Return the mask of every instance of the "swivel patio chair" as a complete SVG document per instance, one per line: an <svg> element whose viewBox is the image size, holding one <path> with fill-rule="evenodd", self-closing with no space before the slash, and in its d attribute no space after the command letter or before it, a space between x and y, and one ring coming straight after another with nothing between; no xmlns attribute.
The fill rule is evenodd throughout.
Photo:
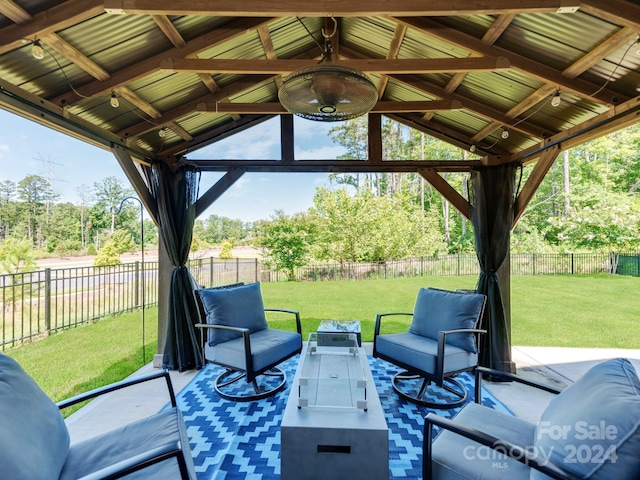
<svg viewBox="0 0 640 480"><path fill-rule="evenodd" d="M595 365L574 383L562 391L509 373L478 367L476 374L479 382L484 374L519 383L556 394L542 413L538 422L533 422L501 412L480 404L480 398L467 404L451 420L431 412L425 416L423 452L423 480L477 479L546 480L550 478L562 480L638 480L640 468L640 380L631 362L623 358L615 358ZM440 429L437 435L434 426Z"/></svg>
<svg viewBox="0 0 640 480"><path fill-rule="evenodd" d="M468 396L466 387L453 376L466 371L476 371L478 360L478 336L485 331L477 328L484 311L486 300L484 295L475 293L455 292L431 288L420 288L413 313L392 312L378 314L375 322L373 356L387 361L404 369L393 377L393 387L397 394L409 401L432 408L454 408L464 403ZM412 316L411 325L405 333L381 334L382 319L398 315ZM437 388L428 389L432 382Z"/></svg>
<svg viewBox="0 0 640 480"><path fill-rule="evenodd" d="M195 295L200 312L201 322L195 325L201 329L201 338L203 357L205 361L224 367L225 371L218 376L214 383L215 392L223 398L236 401L250 401L265 398L281 390L286 384L286 374L276 366L300 352L302 347L301 325L299 312L295 310L264 308L259 282L196 290ZM291 314L295 320L297 332L269 328L265 312L269 311ZM237 386L237 382L243 379L252 386L254 391L247 392ZM271 381L264 381L265 376Z"/></svg>

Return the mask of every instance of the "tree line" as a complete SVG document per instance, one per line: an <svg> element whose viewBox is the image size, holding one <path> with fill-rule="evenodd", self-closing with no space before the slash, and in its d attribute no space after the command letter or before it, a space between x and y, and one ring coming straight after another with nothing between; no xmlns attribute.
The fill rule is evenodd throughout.
<svg viewBox="0 0 640 480"><path fill-rule="evenodd" d="M316 189L313 206L309 210L289 216L278 210L268 219L253 223L215 215L195 221L192 252L214 245L223 245L227 256L232 245L251 244L263 249L266 259L286 271L313 261L361 261L376 262L405 257L474 251L471 224L418 174L394 173L335 174L330 177L330 186ZM512 234L511 249L513 253L588 251L634 251L640 240L640 220L638 216L640 180L640 127L636 125L564 152L554 163ZM20 181L0 180L0 260L6 272L25 269L33 262L33 251L62 255L103 251L106 265L121 253L139 248L141 239L139 203L122 201L135 193L116 177L108 177L90 186L77 187L78 203L60 202L51 184L39 175L28 175ZM476 158L472 154L388 119L383 119L383 159L403 160ZM337 125L329 131L332 140L346 149L341 159L367 158L366 116ZM446 180L467 199L468 173L445 173ZM152 244L157 242L156 228L151 220L144 219L144 242ZM531 172L532 166L522 166L517 183L521 189Z"/></svg>

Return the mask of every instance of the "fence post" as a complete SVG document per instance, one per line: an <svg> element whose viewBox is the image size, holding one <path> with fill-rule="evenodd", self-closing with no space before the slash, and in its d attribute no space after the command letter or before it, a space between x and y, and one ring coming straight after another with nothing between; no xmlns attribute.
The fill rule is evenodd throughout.
<svg viewBox="0 0 640 480"><path fill-rule="evenodd" d="M571 253L571 273L573 276L574 272L574 253Z"/></svg>
<svg viewBox="0 0 640 480"><path fill-rule="evenodd" d="M237 284L240 280L239 279L239 257L236 257L236 282Z"/></svg>
<svg viewBox="0 0 640 480"><path fill-rule="evenodd" d="M51 268L45 268L45 297L44 302L45 324L45 328L48 333L51 329Z"/></svg>
<svg viewBox="0 0 640 480"><path fill-rule="evenodd" d="M140 278L140 265L139 261L135 261L135 279L134 281L135 283L134 287L135 297L134 299L135 305L137 307L140 305L139 300Z"/></svg>
<svg viewBox="0 0 640 480"><path fill-rule="evenodd" d="M535 275L536 275L536 255L534 252L532 255L532 274Z"/></svg>

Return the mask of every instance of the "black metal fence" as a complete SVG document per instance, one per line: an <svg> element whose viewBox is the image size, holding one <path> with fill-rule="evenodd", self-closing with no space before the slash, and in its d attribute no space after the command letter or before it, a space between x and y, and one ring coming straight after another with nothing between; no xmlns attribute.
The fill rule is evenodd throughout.
<svg viewBox="0 0 640 480"><path fill-rule="evenodd" d="M140 308L157 304L158 292L158 262L136 262L108 267L77 267L43 270L32 272L0 275L0 350L32 341L58 331L94 321L99 318ZM411 277L479 275L479 268L475 254L412 258L390 262L368 263L316 264L296 269L296 281L354 280ZM520 254L510 256L512 275L617 273L640 276L640 254L597 254ZM274 270L257 259L237 259L227 260L212 257L190 260L189 268L197 284L206 287L241 282L269 282L289 280L285 273Z"/></svg>

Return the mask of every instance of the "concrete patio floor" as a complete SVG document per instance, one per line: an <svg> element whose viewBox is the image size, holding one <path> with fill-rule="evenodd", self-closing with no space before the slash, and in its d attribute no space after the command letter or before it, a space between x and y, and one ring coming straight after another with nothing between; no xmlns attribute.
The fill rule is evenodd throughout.
<svg viewBox="0 0 640 480"><path fill-rule="evenodd" d="M156 380L105 395L97 399L68 417L66 421L71 434L72 443L91 437L159 411L169 400L164 381ZM558 348L517 346L512 348L512 357L516 365L518 374L528 379L564 388L573 382L594 365L609 358L624 357L630 359L640 374L640 350ZM484 386L517 416L533 421L537 420L553 395L515 383L496 383L484 382ZM185 372L171 372L171 377L177 394L198 372L193 370ZM134 376L155 370L150 363L137 371ZM364 343L364 348L371 354L372 345Z"/></svg>

